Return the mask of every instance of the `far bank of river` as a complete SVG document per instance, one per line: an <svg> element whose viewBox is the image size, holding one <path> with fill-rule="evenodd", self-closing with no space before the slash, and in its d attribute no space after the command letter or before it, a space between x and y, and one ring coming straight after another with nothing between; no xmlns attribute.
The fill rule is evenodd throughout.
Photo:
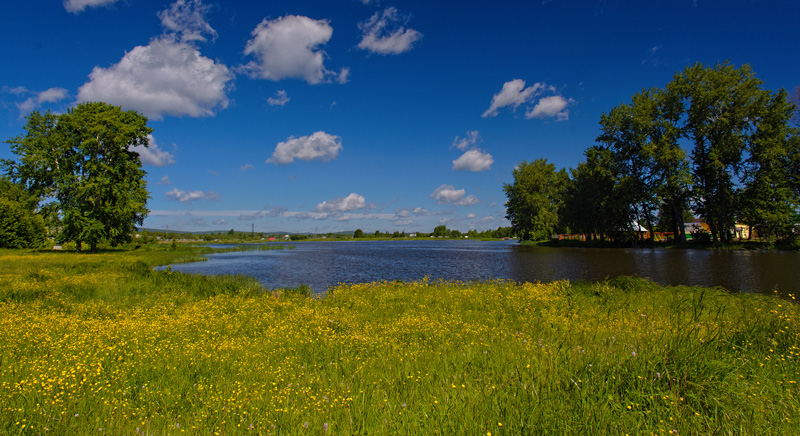
<svg viewBox="0 0 800 436"><path fill-rule="evenodd" d="M338 283L356 283L388 280L416 281L424 278L463 281L504 279L522 282L548 282L557 280L592 281L624 275L648 278L665 285L719 286L731 291L790 294L797 294L800 289L800 251L767 251L642 248L559 248L519 245L514 241L436 240L420 241L355 241L351 242L293 241L294 250L245 251L210 254L207 262L172 265L174 271L204 274L240 274L254 277L269 288L295 287L304 283L320 294Z"/></svg>

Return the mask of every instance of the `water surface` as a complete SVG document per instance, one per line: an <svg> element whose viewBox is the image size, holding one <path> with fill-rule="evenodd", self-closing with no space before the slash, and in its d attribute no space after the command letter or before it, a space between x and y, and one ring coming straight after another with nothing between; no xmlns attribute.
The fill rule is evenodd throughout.
<svg viewBox="0 0 800 436"><path fill-rule="evenodd" d="M339 283L356 283L386 280L414 281L424 278L465 281L499 279L507 279L522 282L547 282L557 280L599 280L625 275L649 278L661 284L717 286L733 291L770 293L777 289L783 295L800 291L800 252L669 249L628 249L560 248L521 246L514 241L494 242L467 240L423 241L292 242L296 249L220 253L208 255L209 261L172 265L174 271L207 274L240 274L254 277L269 288L295 287L302 284L308 285L316 292L322 292Z"/></svg>

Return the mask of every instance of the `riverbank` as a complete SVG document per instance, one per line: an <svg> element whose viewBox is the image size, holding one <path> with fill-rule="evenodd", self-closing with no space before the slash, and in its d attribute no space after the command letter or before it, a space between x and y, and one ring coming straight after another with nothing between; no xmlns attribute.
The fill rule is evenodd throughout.
<svg viewBox="0 0 800 436"><path fill-rule="evenodd" d="M651 242L647 240L637 241L626 241L622 242L614 241L606 241L596 240L592 241L570 240L552 240L533 241L522 241L521 243L525 245L534 245L561 248L567 247L580 248L658 248L681 249L707 249L730 250L775 250L796 251L800 250L800 241L791 242L783 241L773 242L753 240L754 241L739 241L729 244L715 244L711 242L695 241L687 241L681 244L670 241Z"/></svg>
<svg viewBox="0 0 800 436"><path fill-rule="evenodd" d="M256 280L236 276L210 277L151 271L153 265L201 259L204 248L164 247L150 251L125 251L91 254L0 251L0 433L9 434L493 434L793 434L800 418L800 305L776 297L729 293L714 289L659 286L644 280L621 278L600 283L519 284L500 281L469 283L419 281L339 286L320 299L304 296L305 290L266 291Z"/></svg>

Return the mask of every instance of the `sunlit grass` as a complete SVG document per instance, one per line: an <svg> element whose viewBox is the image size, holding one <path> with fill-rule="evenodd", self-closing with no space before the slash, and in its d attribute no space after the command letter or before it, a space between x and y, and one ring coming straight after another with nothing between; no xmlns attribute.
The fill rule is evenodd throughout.
<svg viewBox="0 0 800 436"><path fill-rule="evenodd" d="M721 290L680 287L665 288L643 280L624 278L597 284L571 283L523 284L501 281L474 283L430 282L341 285L319 299L304 297L301 291L265 291L256 281L243 277L210 277L151 271L151 266L199 256L198 252L183 248L173 251L103 253L97 255L0 251L0 434L111 434L115 435L214 434L491 434L796 434L800 412L800 310L795 302L760 295L731 295Z"/></svg>

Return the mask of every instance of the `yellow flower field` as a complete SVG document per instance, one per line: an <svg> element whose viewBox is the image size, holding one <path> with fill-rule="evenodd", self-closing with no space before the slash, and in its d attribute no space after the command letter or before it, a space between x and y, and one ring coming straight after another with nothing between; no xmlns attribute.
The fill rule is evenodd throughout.
<svg viewBox="0 0 800 436"><path fill-rule="evenodd" d="M764 296L727 294L723 290L661 287L647 281L625 278L597 284L487 282L483 283L391 282L338 286L319 299L288 291L266 291L249 278L210 278L149 270L149 266L178 256L191 257L188 248L173 253L123 252L97 255L0 251L0 434L119 435L222 434L468 434L797 434L800 426L800 310L794 301Z"/></svg>

